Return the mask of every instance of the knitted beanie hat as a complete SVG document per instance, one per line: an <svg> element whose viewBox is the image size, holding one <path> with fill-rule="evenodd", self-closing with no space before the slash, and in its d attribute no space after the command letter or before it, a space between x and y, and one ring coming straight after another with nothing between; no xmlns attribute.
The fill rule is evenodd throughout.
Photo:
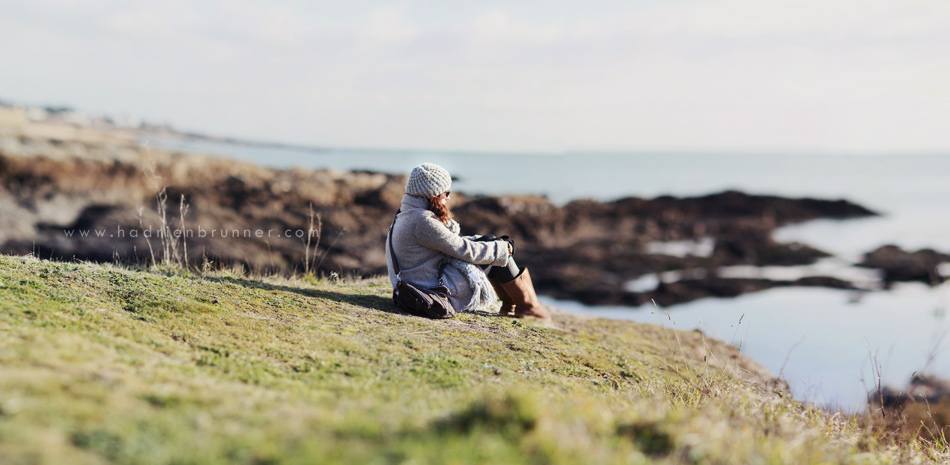
<svg viewBox="0 0 950 465"><path fill-rule="evenodd" d="M436 197L450 189L452 180L449 172L440 166L432 163L425 163L415 167L412 171L407 182L405 189L407 194L425 198L431 198Z"/></svg>

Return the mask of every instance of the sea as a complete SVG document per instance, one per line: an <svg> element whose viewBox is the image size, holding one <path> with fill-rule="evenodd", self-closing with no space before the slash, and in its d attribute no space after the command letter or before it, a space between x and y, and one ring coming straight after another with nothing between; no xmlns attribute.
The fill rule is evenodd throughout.
<svg viewBox="0 0 950 465"><path fill-rule="evenodd" d="M857 413L868 408L867 395L879 384L899 388L907 385L914 374L927 373L950 378L950 282L933 288L920 283L897 284L890 290L879 289L875 271L854 267L864 253L890 243L912 251L928 247L950 254L950 154L910 155L670 153L623 153L569 152L560 154L431 152L364 149L326 149L246 144L199 139L145 138L142 144L162 149L222 156L275 168L295 167L406 173L419 163L432 162L446 167L456 178L451 189L469 194L538 194L561 206L576 199L612 200L625 197L693 196L731 190L757 194L851 200L881 214L877 217L847 220L817 220L776 229L774 239L783 242L801 241L834 255L813 265L796 267L733 267L719 271L721 275L791 279L812 275L842 276L868 286L871 291L859 292L817 288L780 288L729 298L709 298L664 308L648 304L640 307L594 306L542 297L545 302L569 312L650 323L683 330L700 330L707 336L728 342L788 382L797 399L834 410ZM650 243L652 250L675 254L709 252L711 243ZM667 273L643 277L627 285L632 290L647 290L672 276ZM939 267L943 276L950 276L950 262Z"/></svg>

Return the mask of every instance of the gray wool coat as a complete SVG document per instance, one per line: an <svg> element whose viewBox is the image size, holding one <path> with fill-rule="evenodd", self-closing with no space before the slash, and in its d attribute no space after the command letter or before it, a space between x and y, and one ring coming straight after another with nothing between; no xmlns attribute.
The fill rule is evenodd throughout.
<svg viewBox="0 0 950 465"><path fill-rule="evenodd" d="M423 288L430 288L438 285L438 272L444 254L477 265L505 266L509 257L508 247L505 241L478 242L469 237L459 236L457 223L447 226L437 219L435 214L428 210L428 199L405 194L391 234L393 247L400 269L400 277L404 281ZM448 289L449 300L456 310L466 310L473 297L474 288L458 268L447 265L444 270L443 283ZM387 236L386 252L389 277L394 289L396 288L396 275L393 265Z"/></svg>

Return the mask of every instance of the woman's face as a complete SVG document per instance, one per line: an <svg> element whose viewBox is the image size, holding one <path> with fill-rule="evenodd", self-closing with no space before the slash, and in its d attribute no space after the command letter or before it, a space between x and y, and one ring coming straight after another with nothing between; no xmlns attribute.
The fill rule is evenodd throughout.
<svg viewBox="0 0 950 465"><path fill-rule="evenodd" d="M446 192L440 195L439 198L439 202L444 205L446 204L450 197L450 191L446 191Z"/></svg>

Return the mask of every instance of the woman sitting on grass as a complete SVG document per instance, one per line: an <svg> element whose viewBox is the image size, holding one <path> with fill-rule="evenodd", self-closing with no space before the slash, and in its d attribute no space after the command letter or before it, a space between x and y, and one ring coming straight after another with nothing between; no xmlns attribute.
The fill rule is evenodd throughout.
<svg viewBox="0 0 950 465"><path fill-rule="evenodd" d="M386 251L389 276L395 290L397 282L391 255L396 254L400 267L399 278L420 288L431 288L439 285L441 272L441 281L448 289L449 300L456 310L483 310L494 304L498 297L502 300L501 314L550 320L550 316L538 301L528 270L519 268L512 257L514 246L512 241L490 235L480 236L459 236L460 228L447 204L450 198L451 176L445 169L435 164L426 163L413 168L406 186L406 191L391 231L392 253L387 239Z"/></svg>

